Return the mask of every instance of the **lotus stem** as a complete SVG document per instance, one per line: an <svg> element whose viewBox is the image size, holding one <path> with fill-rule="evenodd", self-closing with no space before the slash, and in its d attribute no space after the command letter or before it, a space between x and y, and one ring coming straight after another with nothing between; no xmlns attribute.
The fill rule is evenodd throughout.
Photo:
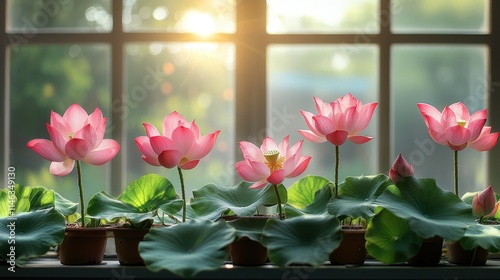
<svg viewBox="0 0 500 280"><path fill-rule="evenodd" d="M77 169L77 180L79 189L79 193L81 210L81 221L82 227L85 227L85 212L84 195L83 191L82 182L81 165L79 160L76 161Z"/></svg>
<svg viewBox="0 0 500 280"><path fill-rule="evenodd" d="M335 173L334 178L335 182L335 198L339 198L338 193L338 179L339 161L339 146L337 145L335 145L335 158L336 156L335 165Z"/></svg>
<svg viewBox="0 0 500 280"><path fill-rule="evenodd" d="M455 150L454 153L454 190L455 194L458 198L459 195L458 184L459 177L458 179L458 151Z"/></svg>
<svg viewBox="0 0 500 280"><path fill-rule="evenodd" d="M183 205L182 210L183 208L182 217L182 222L185 222L186 218L186 199L184 181L182 171L180 168L181 167L177 167L179 175L181 186L181 191L183 203Z"/></svg>
<svg viewBox="0 0 500 280"><path fill-rule="evenodd" d="M279 193L278 188L276 184L273 184L273 187L275 191L277 199L278 204L279 216L281 220L284 220L284 216L282 210L281 199Z"/></svg>

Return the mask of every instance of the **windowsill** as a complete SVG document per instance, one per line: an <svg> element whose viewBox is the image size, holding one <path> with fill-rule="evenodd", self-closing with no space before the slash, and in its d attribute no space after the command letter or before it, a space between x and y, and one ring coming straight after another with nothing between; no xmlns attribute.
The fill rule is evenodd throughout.
<svg viewBox="0 0 500 280"><path fill-rule="evenodd" d="M204 271L196 275L193 279L498 279L500 272L500 259L490 259L485 266L475 267L451 265L444 260L436 267L413 267L405 265L385 265L372 259L367 259L363 266L334 266L327 263L323 266L315 268L306 266L292 266L284 268L279 268L270 264L256 267L233 267L229 262L220 269L215 271ZM7 270L7 265L0 266L0 279L32 279L36 278L59 279L102 279L125 280L154 279L176 279L180 278L167 271L152 272L143 266L121 266L115 257L108 257L99 265L74 266L62 265L55 256L32 259L25 267L16 267L14 273Z"/></svg>

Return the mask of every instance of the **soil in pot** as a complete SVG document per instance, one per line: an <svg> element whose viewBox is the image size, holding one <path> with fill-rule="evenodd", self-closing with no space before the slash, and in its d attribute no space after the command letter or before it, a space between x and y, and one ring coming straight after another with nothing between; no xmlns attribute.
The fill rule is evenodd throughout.
<svg viewBox="0 0 500 280"><path fill-rule="evenodd" d="M149 228L142 229L122 228L114 228L113 231L115 241L115 245L118 262L122 265L144 265L144 262L139 253L138 248L139 242L143 240L144 236L149 232Z"/></svg>
<svg viewBox="0 0 500 280"><path fill-rule="evenodd" d="M465 250L459 242L444 242L447 249L447 253L446 256L449 263L457 264L457 265L480 266L485 265L487 261L489 255L489 251L481 247L477 247L471 250Z"/></svg>
<svg viewBox="0 0 500 280"><path fill-rule="evenodd" d="M342 227L342 239L340 245L330 254L329 259L331 264L336 265L362 265L365 261L366 257L365 238L366 229L362 228Z"/></svg>
<svg viewBox="0 0 500 280"><path fill-rule="evenodd" d="M408 265L413 266L436 266L440 263L441 259L442 252L443 246L443 238L439 237L432 237L434 238L424 239L420 249L418 253L407 261Z"/></svg>
<svg viewBox="0 0 500 280"><path fill-rule="evenodd" d="M103 228L97 228L67 227L63 241L59 246L58 250L60 263L66 265L91 265L100 264L103 259L106 246L107 236L107 229Z"/></svg>

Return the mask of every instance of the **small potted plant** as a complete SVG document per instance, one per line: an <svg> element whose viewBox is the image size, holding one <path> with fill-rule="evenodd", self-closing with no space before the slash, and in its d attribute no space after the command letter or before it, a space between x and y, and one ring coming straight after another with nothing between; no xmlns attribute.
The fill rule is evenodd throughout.
<svg viewBox="0 0 500 280"><path fill-rule="evenodd" d="M184 277L191 277L201 271L218 269L227 258L226 247L234 240L234 230L226 225L223 221L215 222L197 217L191 210L186 200L183 170L190 170L196 167L202 158L210 152L214 145L220 130L201 136L200 130L195 121L188 122L183 116L176 112L172 112L165 117L162 124L163 129L162 133L155 127L148 123L143 123L146 131L146 136L139 136L135 138L136 144L142 154L142 159L150 165L168 168L177 168L179 174L182 206L182 214L180 220L168 227L152 227L139 244L139 253L147 268L152 271L168 270L177 275Z"/></svg>
<svg viewBox="0 0 500 280"><path fill-rule="evenodd" d="M50 123L46 125L51 140L41 139L34 139L28 142L27 146L45 159L51 161L50 168L50 173L57 176L66 176L73 170L76 162L77 172L77 182L80 200L80 222L76 224L67 224L65 237L59 248L59 256L61 264L97 264L102 262L107 239L106 228L95 227L91 219L86 218L84 191L82 180L81 162L93 165L102 165L113 159L120 149L119 143L112 139L104 139L107 118L103 118L102 111L98 107L89 115L79 104L72 104L62 116L52 110L50 117ZM89 243L82 242L87 239Z"/></svg>
<svg viewBox="0 0 500 280"><path fill-rule="evenodd" d="M343 184L339 184L340 146L349 141L356 144L365 144L373 138L358 134L367 127L378 104L375 102L364 104L349 93L330 103L325 102L318 98L314 98L317 110L317 114L301 111L309 130L298 130L302 135L311 142L318 143L330 142L335 148L335 162L333 194L328 206L329 212L343 221L342 230L343 240L341 244L330 256L330 263L335 264L363 264L366 254L364 243L364 238L366 221L372 214L370 207L365 201L369 197L373 198L373 194L380 194L379 187L384 186L384 182L376 183L381 180L386 182L388 178L348 178ZM373 180L378 181L370 188L366 188L362 182L367 179L369 181ZM357 239L358 245L346 244ZM361 207L356 210L356 203L363 203ZM355 228L352 223L353 219L357 221ZM357 249L352 249L354 245ZM348 254L354 252L357 254ZM359 200L362 196L363 200Z"/></svg>
<svg viewBox="0 0 500 280"><path fill-rule="evenodd" d="M115 198L103 191L93 195L89 202L87 213L94 218L99 219L103 219L112 224L111 229L113 232L118 261L123 265L145 265L138 251L138 244L149 231L154 224L161 225L165 225L165 218L177 219L173 216L180 211L183 205L182 200L178 198L173 186L169 180L161 176L154 174L148 174L142 176L127 186L119 196Z"/></svg>
<svg viewBox="0 0 500 280"><path fill-rule="evenodd" d="M417 104L421 114L428 129L429 134L434 141L439 144L448 146L454 153L454 192L457 197L459 196L458 152L468 147L478 151L487 151L492 149L496 144L499 136L499 132L491 133L491 126L485 126L487 119L487 109L480 110L470 114L466 106L462 102L458 102L445 107L441 112L431 105L423 103ZM473 224L468 230L468 235L477 232L477 228L481 225L483 216L489 213L480 213L479 209L485 210L480 206L482 202L488 202L488 210L492 210L491 203L494 202L494 196L491 189L487 188L486 192L481 195L481 202L476 198L475 210L473 207L473 214L477 216L480 215L479 224ZM452 252L457 252L459 245L453 242L446 242L447 249ZM451 262L470 263L475 261L460 261L452 256L450 257ZM485 250L477 249L483 252L483 255L487 255ZM476 248L473 253L477 253Z"/></svg>
<svg viewBox="0 0 500 280"><path fill-rule="evenodd" d="M491 186L480 192L466 193L461 199L472 205L472 213L477 219L473 224L469 225L465 234L462 238L454 242L450 241L445 242L447 250L446 254L448 262L460 265L485 265L487 261L490 252L495 253L500 252L500 231L498 227L499 222L497 216L500 201L496 202L499 195L496 195Z"/></svg>
<svg viewBox="0 0 500 280"><path fill-rule="evenodd" d="M443 244L443 239L457 240L464 235L468 225L472 220L469 206L452 193L444 190L439 187L434 179L418 179L413 176L413 167L400 155L395 161L389 173L393 184L387 187L377 198L374 203L377 207L375 216L368 223L366 235L366 244L367 252L375 258L384 263L407 263L414 266L436 266L441 260L441 255Z"/></svg>

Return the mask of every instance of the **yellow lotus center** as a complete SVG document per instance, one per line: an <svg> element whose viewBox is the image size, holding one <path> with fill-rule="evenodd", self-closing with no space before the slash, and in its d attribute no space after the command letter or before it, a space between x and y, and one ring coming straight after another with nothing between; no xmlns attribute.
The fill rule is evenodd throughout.
<svg viewBox="0 0 500 280"><path fill-rule="evenodd" d="M68 135L70 140L71 139L72 139L74 135L74 133L71 133Z"/></svg>
<svg viewBox="0 0 500 280"><path fill-rule="evenodd" d="M272 150L268 151L263 154L266 159L267 163L266 161L265 163L269 168L271 172L282 169L285 161L285 157L280 157L279 155L279 151L275 150Z"/></svg>
<svg viewBox="0 0 500 280"><path fill-rule="evenodd" d="M462 119L458 119L457 121L458 125L461 125L459 126L464 127L466 125L467 121Z"/></svg>

